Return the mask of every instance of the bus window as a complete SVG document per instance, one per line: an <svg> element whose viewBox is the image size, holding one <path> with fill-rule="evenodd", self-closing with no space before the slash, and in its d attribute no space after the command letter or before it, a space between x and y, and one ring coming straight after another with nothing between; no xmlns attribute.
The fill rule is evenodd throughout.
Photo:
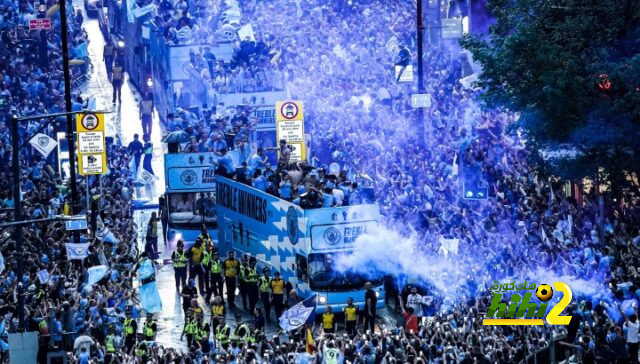
<svg viewBox="0 0 640 364"><path fill-rule="evenodd" d="M382 277L369 277L358 273L346 271L347 272L338 271L334 265L339 256L346 253L316 253L308 255L308 272L310 288L317 291L347 291L351 290L362 289L367 281L372 283L375 286L382 284Z"/></svg>
<svg viewBox="0 0 640 364"><path fill-rule="evenodd" d="M170 194L168 198L169 222L173 225L197 225L199 229L202 223L211 224L216 223L215 200L215 195L209 192L205 193L180 193Z"/></svg>
<svg viewBox="0 0 640 364"><path fill-rule="evenodd" d="M301 255L296 255L297 276L298 280L305 282L308 282L308 276L307 261L305 257Z"/></svg>

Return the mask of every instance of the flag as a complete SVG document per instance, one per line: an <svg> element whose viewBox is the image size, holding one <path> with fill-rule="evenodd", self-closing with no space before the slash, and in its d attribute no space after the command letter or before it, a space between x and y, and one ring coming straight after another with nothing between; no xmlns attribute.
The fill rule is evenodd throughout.
<svg viewBox="0 0 640 364"><path fill-rule="evenodd" d="M0 253L0 273L2 273L5 269L5 260L1 252Z"/></svg>
<svg viewBox="0 0 640 364"><path fill-rule="evenodd" d="M315 345L315 344L311 330L311 328L309 327L307 327L306 344L306 351L310 354L314 354L315 350L316 350Z"/></svg>
<svg viewBox="0 0 640 364"><path fill-rule="evenodd" d="M42 133L38 133L29 140L29 144L46 158L56 148L57 144L56 140Z"/></svg>
<svg viewBox="0 0 640 364"><path fill-rule="evenodd" d="M297 329L308 322L313 322L315 319L316 299L317 295L314 295L298 303L287 310L280 316L279 321L280 327L285 331L292 331Z"/></svg>
<svg viewBox="0 0 640 364"><path fill-rule="evenodd" d="M140 282L139 291L140 301L143 308L149 313L156 313L162 311L162 302L159 294L155 277L155 269L153 266L153 262L149 259L142 259L136 273L137 278Z"/></svg>
<svg viewBox="0 0 640 364"><path fill-rule="evenodd" d="M439 238L441 246L440 249L444 254L446 257L450 253L453 255L457 255L459 250L459 239L455 238L450 239L442 237Z"/></svg>
<svg viewBox="0 0 640 364"><path fill-rule="evenodd" d="M145 169L144 168L140 168L138 172L138 176L137 180L140 182L147 184L151 183L158 178Z"/></svg>
<svg viewBox="0 0 640 364"><path fill-rule="evenodd" d="M67 258L68 260L81 259L87 258L88 254L89 243L65 243L66 248Z"/></svg>
<svg viewBox="0 0 640 364"><path fill-rule="evenodd" d="M572 238L573 223L573 219L571 213L568 214L567 229L568 237Z"/></svg>
<svg viewBox="0 0 640 364"><path fill-rule="evenodd" d="M49 274L47 269L43 269L39 271L36 274L41 284L45 284L49 279Z"/></svg>
<svg viewBox="0 0 640 364"><path fill-rule="evenodd" d="M452 176L457 176L459 173L459 167L457 161L457 152L456 152L453 158L452 165Z"/></svg>
<svg viewBox="0 0 640 364"><path fill-rule="evenodd" d="M551 242L550 241L544 229L545 228L541 226L541 234L543 243L549 248L552 248Z"/></svg>
<svg viewBox="0 0 640 364"><path fill-rule="evenodd" d="M554 194L551 184L549 184L549 189L550 193L549 198L549 208L551 208L551 204L552 206L554 199L555 201Z"/></svg>
<svg viewBox="0 0 640 364"><path fill-rule="evenodd" d="M119 243L119 241L105 224L104 226L103 224L102 228L98 227L96 232L95 235L99 240L105 242L115 244Z"/></svg>
<svg viewBox="0 0 640 364"><path fill-rule="evenodd" d="M88 57L88 42L83 42L74 47L70 50L70 53L75 56L72 58L83 58Z"/></svg>
<svg viewBox="0 0 640 364"><path fill-rule="evenodd" d="M94 266L87 269L87 283L88 285L92 285L99 281L105 276L108 271L109 268L105 265L97 265L99 266Z"/></svg>

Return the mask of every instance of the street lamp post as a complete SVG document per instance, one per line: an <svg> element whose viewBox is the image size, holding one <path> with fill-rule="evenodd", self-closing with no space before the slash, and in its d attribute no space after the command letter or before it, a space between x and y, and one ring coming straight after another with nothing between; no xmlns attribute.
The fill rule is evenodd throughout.
<svg viewBox="0 0 640 364"><path fill-rule="evenodd" d="M19 146L18 119L17 115L12 115L12 171L14 178L14 189L13 193L14 211L14 221L22 220L21 201L20 177L19 156ZM22 226L17 226L15 233L16 247L17 273L18 285L17 283L18 306L18 313L19 327L25 329L24 320L24 298L23 293L24 289L22 280L23 278L23 254L22 241L23 239Z"/></svg>
<svg viewBox="0 0 640 364"><path fill-rule="evenodd" d="M422 0L417 0L417 49L418 57L417 61L418 85L418 94L424 94L423 65L423 35L424 31L422 11ZM419 145L422 146L425 144L425 138L424 111L424 107L417 107L417 117L419 140Z"/></svg>
<svg viewBox="0 0 640 364"><path fill-rule="evenodd" d="M74 145L72 109L70 71L68 50L67 27L66 4L66 0L59 1L60 8L61 26L61 36L63 63L65 94L66 122L67 120L66 136L69 148L70 181L71 193L71 215L77 213L77 191L75 151ZM79 237L76 232L76 241Z"/></svg>

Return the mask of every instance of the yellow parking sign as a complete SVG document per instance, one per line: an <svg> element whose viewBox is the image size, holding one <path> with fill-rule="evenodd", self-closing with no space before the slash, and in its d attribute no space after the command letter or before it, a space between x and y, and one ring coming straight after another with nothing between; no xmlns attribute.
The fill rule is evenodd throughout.
<svg viewBox="0 0 640 364"><path fill-rule="evenodd" d="M104 114L100 113L77 113L76 120L78 167L78 173L82 175L105 174L107 170L107 166L104 119Z"/></svg>
<svg viewBox="0 0 640 364"><path fill-rule="evenodd" d="M304 118L303 105L301 101L280 101L276 103L276 132L278 140L285 139L293 148L291 153L290 162L296 162L306 160L306 147L304 131Z"/></svg>

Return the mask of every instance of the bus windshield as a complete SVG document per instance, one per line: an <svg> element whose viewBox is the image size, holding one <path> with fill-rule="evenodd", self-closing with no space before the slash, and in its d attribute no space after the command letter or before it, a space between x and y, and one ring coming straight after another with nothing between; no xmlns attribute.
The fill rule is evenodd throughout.
<svg viewBox="0 0 640 364"><path fill-rule="evenodd" d="M215 198L215 194L211 192L200 193L192 192L190 193L180 193L170 194L168 199L169 223L175 226L197 226L198 228L204 223L209 226L216 224Z"/></svg>
<svg viewBox="0 0 640 364"><path fill-rule="evenodd" d="M308 266L310 281L310 289L318 291L346 291L362 289L366 282L371 282L374 286L383 284L381 277L370 277L354 272L339 272L334 269L333 263L339 255L348 254L344 251L339 253L319 253L309 254L308 259Z"/></svg>

